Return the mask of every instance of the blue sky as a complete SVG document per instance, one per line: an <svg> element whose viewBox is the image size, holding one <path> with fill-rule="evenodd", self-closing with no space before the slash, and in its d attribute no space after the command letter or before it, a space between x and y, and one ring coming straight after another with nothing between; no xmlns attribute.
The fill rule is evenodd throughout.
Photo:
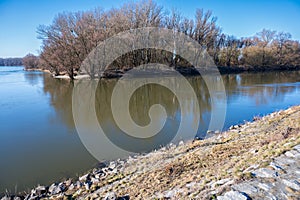
<svg viewBox="0 0 300 200"><path fill-rule="evenodd" d="M264 28L280 31L290 32L294 39L300 40L300 28L299 24L300 16L300 0L220 0L157 0L156 2L168 9L176 8L184 15L188 17L193 17L195 12L196 8L201 8L213 11L213 15L218 17L218 25L221 26L224 33L241 37L252 36ZM108 10L112 7L118 7L128 1L120 0L0 0L0 57L22 57L29 53L38 54L40 49L41 41L37 39L36 29L38 25L42 24L49 25L57 13L65 11L71 11L88 10L97 7L101 7Z"/></svg>

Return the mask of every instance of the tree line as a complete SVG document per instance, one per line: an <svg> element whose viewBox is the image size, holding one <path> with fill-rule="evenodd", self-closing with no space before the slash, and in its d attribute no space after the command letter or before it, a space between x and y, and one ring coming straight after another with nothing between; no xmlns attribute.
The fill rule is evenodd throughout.
<svg viewBox="0 0 300 200"><path fill-rule="evenodd" d="M190 19L181 15L178 11L174 10L169 11L151 0L125 4L119 8L114 8L106 11L99 8L89 11L66 13L61 13L57 15L51 25L42 25L38 27L38 38L42 40L41 52L39 56L38 67L49 70L56 75L65 72L72 80L77 73L82 62L93 49L103 41L121 32L138 28L147 27L152 27L167 28L177 32L183 33L195 40L204 48L205 48L214 61L217 66L250 69L285 68L294 68L300 66L300 46L299 41L292 40L290 33L272 31L264 29L253 37L245 38L238 38L224 34L217 23L217 18L213 16L211 11L206 11L197 8L194 19ZM173 67L185 67L190 65L178 56L174 56L172 52L168 52L152 49L141 49L120 57L111 64L110 68L120 70L129 69L135 66L155 61L159 61Z"/></svg>
<svg viewBox="0 0 300 200"><path fill-rule="evenodd" d="M21 66L23 65L22 60L22 58L0 58L0 66Z"/></svg>
<svg viewBox="0 0 300 200"><path fill-rule="evenodd" d="M26 70L27 69L37 69L39 64L39 60L40 60L38 56L37 56L34 55L30 53L25 56L26 57L20 58L0 58L0 66L24 66Z"/></svg>

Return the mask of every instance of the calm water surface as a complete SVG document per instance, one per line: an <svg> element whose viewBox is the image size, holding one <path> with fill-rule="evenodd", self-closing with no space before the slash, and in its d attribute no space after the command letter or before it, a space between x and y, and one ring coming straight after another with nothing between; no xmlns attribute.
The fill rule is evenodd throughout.
<svg viewBox="0 0 300 200"><path fill-rule="evenodd" d="M73 177L89 169L97 164L97 160L90 155L81 142L75 129L72 114L72 98L73 84L68 81L53 79L47 74L39 72L25 72L22 67L0 67L0 158L1 162L0 169L0 194L7 189L12 192L26 190L38 184L48 184L69 177ZM252 120L254 116L267 114L277 110L300 104L300 71L290 72L248 73L222 76L227 91L227 111L224 129L234 124L241 123L245 120ZM203 80L199 77L187 78L197 93L201 111L200 122L193 121L194 107L193 103L186 99L189 104L188 114L184 112L184 116L180 116L180 108L174 95L167 89L157 85L149 85L141 87L135 92L130 101L130 112L136 123L142 126L149 123L148 111L152 104L159 103L165 107L168 115L167 123L163 129L163 135L176 131L181 117L191 120L191 124L199 123L198 136L204 137L210 118L211 107L209 95ZM110 98L116 80L100 81L96 95L96 108L98 119L106 131L117 136L120 131L112 118L110 107ZM141 146L141 151L148 151L150 147ZM103 159L111 159L111 155L103 155ZM225 99L218 99L221 104Z"/></svg>

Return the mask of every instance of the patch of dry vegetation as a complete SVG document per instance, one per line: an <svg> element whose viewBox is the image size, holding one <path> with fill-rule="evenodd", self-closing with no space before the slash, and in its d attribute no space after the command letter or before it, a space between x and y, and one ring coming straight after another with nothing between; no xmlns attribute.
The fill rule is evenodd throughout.
<svg viewBox="0 0 300 200"><path fill-rule="evenodd" d="M244 180L251 179L251 174L248 170L252 167L261 167L265 166L276 157L300 143L300 106L296 106L284 111L277 112L272 114L252 123L248 123L235 130L231 130L214 137L204 140L193 141L187 144L160 150L128 161L127 165L124 170L124 175L115 182L112 182L104 188L100 189L95 193L99 196L103 196L107 191L113 191L120 195L128 194L132 199L147 199L161 196L165 191L175 190L179 191L176 197L181 198L185 197L208 198L212 197L212 191L218 194L228 189L229 185L218 184L218 180L230 178L232 184Z"/></svg>

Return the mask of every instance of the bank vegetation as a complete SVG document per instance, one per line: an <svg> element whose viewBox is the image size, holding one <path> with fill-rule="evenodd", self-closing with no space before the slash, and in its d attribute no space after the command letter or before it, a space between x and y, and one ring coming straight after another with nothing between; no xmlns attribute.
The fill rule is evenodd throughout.
<svg viewBox="0 0 300 200"><path fill-rule="evenodd" d="M271 30L264 29L252 37L242 38L224 34L221 28L217 23L217 17L214 16L211 11L206 11L202 9L197 9L193 20L182 15L177 10L168 10L151 0L123 4L120 8L113 8L109 10L105 10L98 8L93 10L68 13L66 12L58 14L50 25L40 25L37 30L38 34L38 38L42 40L42 44L38 67L44 69L50 70L54 75L58 75L63 72L73 79L77 74L82 62L95 47L107 39L123 31L146 27L155 27L171 29L174 33L178 32L183 33L198 42L209 54L213 59L216 65L220 67L223 71L229 71L287 69L295 69L300 67L300 45L299 41L292 40L291 34L284 32L278 32ZM161 50L151 49L142 49L134 52L131 52L112 63L111 69L122 70L127 70L139 65L154 62L162 62L171 67L193 67L178 55L174 57L173 52L166 52Z"/></svg>

